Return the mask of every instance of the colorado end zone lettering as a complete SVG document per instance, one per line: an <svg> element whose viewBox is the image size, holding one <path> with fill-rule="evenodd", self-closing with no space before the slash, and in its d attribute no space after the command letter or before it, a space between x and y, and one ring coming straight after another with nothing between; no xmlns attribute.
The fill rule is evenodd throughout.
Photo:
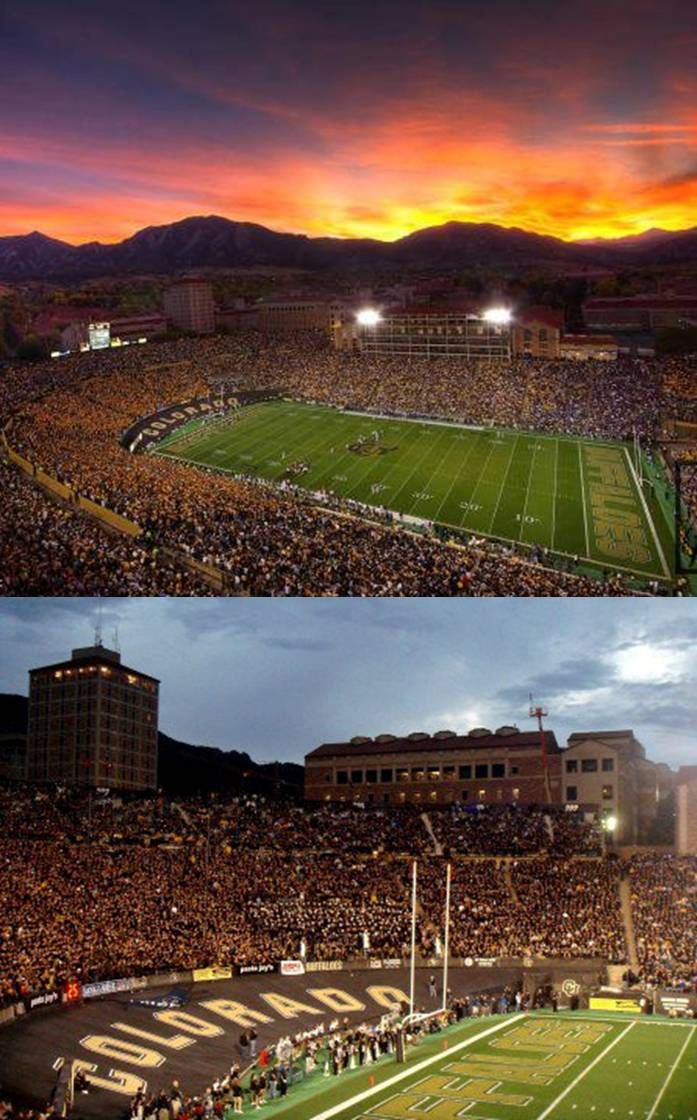
<svg viewBox="0 0 697 1120"><path fill-rule="evenodd" d="M444 1065L438 1073L427 1075L362 1114L371 1120L378 1117L388 1120L407 1120L411 1117L429 1116L436 1120L457 1120L478 1104L509 1107L513 1110L524 1108L534 1099L528 1087L549 1085L594 1045L606 1036L610 1028L604 1023L583 1024L560 1023L547 1024L531 1021L523 1021L489 1039L485 1051L470 1052L464 1048L456 1059Z"/></svg>
<svg viewBox="0 0 697 1120"><path fill-rule="evenodd" d="M224 1025L192 1013L175 1010L156 1010L152 1012L153 1030L137 1027L118 1020L111 1023L109 1029L119 1034L89 1033L80 1039L79 1045L90 1053L115 1063L104 1072L94 1061L77 1059L76 1067L84 1069L95 1086L131 1097L139 1090L147 1091L147 1081L143 1073L161 1068L172 1054L195 1045L202 1040L219 1037L232 1030L234 1039L238 1029L291 1020L309 1012L321 1017L327 1009L333 1013L359 1012L366 1009L366 1003L355 995L337 987L313 987L306 988L311 1004L274 991L259 992L258 997L271 1009L277 1012L276 1016L252 1008L241 1002L227 998L211 998L199 1001L199 1006L224 1021ZM401 989L392 985L368 985L365 994L378 1008L388 1009L400 1002L408 1003L408 997ZM126 1070L122 1066L136 1067L137 1073ZM175 1033L161 1029L163 1025Z"/></svg>

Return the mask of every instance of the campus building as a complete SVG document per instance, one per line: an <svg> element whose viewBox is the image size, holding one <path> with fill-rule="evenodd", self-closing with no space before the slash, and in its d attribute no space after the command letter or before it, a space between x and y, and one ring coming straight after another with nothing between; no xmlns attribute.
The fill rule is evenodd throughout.
<svg viewBox="0 0 697 1120"><path fill-rule="evenodd" d="M215 308L211 283L203 277L185 277L173 282L164 293L164 312L166 317L177 329L197 334L213 333L215 329Z"/></svg>
<svg viewBox="0 0 697 1120"><path fill-rule="evenodd" d="M347 742L322 744L305 757L305 800L311 803L356 801L368 805L412 803L436 807L458 802L492 806L509 804L530 805L550 804L587 815L588 819L607 818L615 843L634 844L649 840L659 807L672 790L674 776L667 766L651 762L631 730L581 732L570 736L566 750L558 745L553 731L521 731L515 726L504 726L492 731L480 727L462 735L446 730L430 735L419 731L403 737L385 734L371 738L359 736Z"/></svg>
<svg viewBox="0 0 697 1120"><path fill-rule="evenodd" d="M552 731L544 732L545 753L543 758L540 732L521 732L518 728L505 726L494 731L479 727L462 736L448 729L431 735L417 731L401 738L385 733L372 738L358 736L347 743L326 743L311 752L305 757L305 797L308 802L361 801L367 804L389 804L422 803L424 807L462 802L480 803L489 805L518 803L525 805L561 801L561 750Z"/></svg>
<svg viewBox="0 0 697 1120"><path fill-rule="evenodd" d="M577 804L581 810L596 812L616 822L614 837L617 843L633 844L646 842L649 838L659 805L672 789L672 773L665 764L656 764L647 759L645 749L630 730L578 732L570 735L564 757L564 802Z"/></svg>
<svg viewBox="0 0 697 1120"><path fill-rule="evenodd" d="M119 789L142 790L157 788L158 680L148 675L122 665L119 653L99 645L73 650L70 660L30 670L29 710L27 748L27 779L37 781L53 781Z"/></svg>

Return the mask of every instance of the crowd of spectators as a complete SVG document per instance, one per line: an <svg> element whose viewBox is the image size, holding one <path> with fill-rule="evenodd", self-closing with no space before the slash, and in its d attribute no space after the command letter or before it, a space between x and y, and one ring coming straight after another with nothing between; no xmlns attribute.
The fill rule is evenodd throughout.
<svg viewBox="0 0 697 1120"><path fill-rule="evenodd" d="M173 805L158 797L117 805L58 790L45 793L28 789L17 794L0 847L0 992L5 1003L38 990L53 991L72 976L86 981L212 964L270 964L303 951L312 959L342 959L373 952L386 957L401 956L409 942L410 855L421 858L419 942L427 958L441 936L444 878L436 831L431 832L417 810L405 808L370 810L339 808L308 811L293 806L277 807L256 798L208 803L192 798ZM572 824L535 811L489 813L468 840L467 859L454 856L452 952L482 956L595 955L623 959L615 863L596 858L568 858L589 843L586 825L578 821L575 844ZM8 808L13 798L8 788L0 797L0 805ZM480 858L497 849L502 859ZM522 851L544 853L517 858Z"/></svg>
<svg viewBox="0 0 697 1120"><path fill-rule="evenodd" d="M631 900L637 952L644 980L660 986L681 987L697 990L697 856L678 857L652 853L634 855L629 862L628 872L631 892Z"/></svg>
<svg viewBox="0 0 697 1120"><path fill-rule="evenodd" d="M597 825L584 819L582 815L560 811L504 806L465 805L456 802L450 809L429 813L434 833L446 854L490 854L518 855L548 850L560 855L600 854L602 847L602 836Z"/></svg>
<svg viewBox="0 0 697 1120"><path fill-rule="evenodd" d="M230 593L369 595L565 595L628 594L620 580L598 581L548 567L550 558L474 540L455 548L453 543L312 506L305 496L292 491L281 496L255 483L190 468L170 460L132 454L119 445L120 436L136 417L154 412L164 405L228 388L282 388L291 394L337 405L616 438L636 429L649 438L657 433L663 404L660 365L626 360L615 363L547 362L523 359L497 364L448 359L408 359L339 353L311 334L279 338L248 331L222 338L189 340L100 355L88 354L43 366L6 370L0 390L0 422L12 421L7 436L17 451L77 492L139 524L144 535L121 556L111 537L60 510L39 493L33 506L23 485L10 503L5 539L17 539L4 566L4 593L31 593L34 571L39 591L90 593L102 582L109 593L124 573L123 590L131 593L199 593L198 577L174 569L162 557L163 546L217 569ZM75 565L54 544L49 561L34 563L43 550L32 526L44 517L52 540L69 523L78 547ZM21 533L22 505L26 494L29 527ZM677 376L671 366L671 401Z"/></svg>

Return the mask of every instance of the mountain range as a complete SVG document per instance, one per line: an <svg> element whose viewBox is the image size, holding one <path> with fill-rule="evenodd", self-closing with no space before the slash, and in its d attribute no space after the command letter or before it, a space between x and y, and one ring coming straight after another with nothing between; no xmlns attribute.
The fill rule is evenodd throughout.
<svg viewBox="0 0 697 1120"><path fill-rule="evenodd" d="M239 793L257 793L294 799L302 799L304 767L296 763L280 762L257 763L245 752L191 744L174 739L159 731L158 738L158 786L168 794L191 794L212 792ZM0 693L0 735L26 734L28 717L28 700L26 696Z"/></svg>
<svg viewBox="0 0 697 1120"><path fill-rule="evenodd" d="M347 239L280 233L253 223L239 222L216 216L195 216L163 226L149 226L117 244L91 242L76 246L34 232L27 235L0 237L0 280L14 282L35 279L74 279L135 274L170 274L194 268L291 267L313 270L400 269L447 269L480 265L495 267L549 266L578 268L697 263L697 227L677 233L654 228L636 236L570 242L517 229L490 224L452 222L418 231L392 242L369 239Z"/></svg>

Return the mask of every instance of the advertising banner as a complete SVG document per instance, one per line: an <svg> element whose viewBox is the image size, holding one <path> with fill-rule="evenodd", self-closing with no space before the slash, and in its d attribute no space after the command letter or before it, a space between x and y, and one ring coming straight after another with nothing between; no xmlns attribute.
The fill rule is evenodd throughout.
<svg viewBox="0 0 697 1120"><path fill-rule="evenodd" d="M305 973L305 966L303 962L299 960L286 960L280 962L280 971L282 975L301 975Z"/></svg>
<svg viewBox="0 0 697 1120"><path fill-rule="evenodd" d="M656 1010L660 1011L674 1017L692 1017L697 1016L697 995L688 991L683 991L667 989L659 989L655 994Z"/></svg>
<svg viewBox="0 0 697 1120"><path fill-rule="evenodd" d="M639 1012L642 1010L639 996L634 995L616 996L600 995L602 996L591 996L589 1002L589 1008L592 1010L600 1010L616 1012Z"/></svg>
<svg viewBox="0 0 697 1120"><path fill-rule="evenodd" d="M263 974L272 973L277 970L277 965L275 964L261 964L239 965L235 966L235 975Z"/></svg>
<svg viewBox="0 0 697 1120"><path fill-rule="evenodd" d="M228 979L232 978L233 972L231 967L212 966L207 968L194 969L192 972L193 981L195 982Z"/></svg>
<svg viewBox="0 0 697 1120"><path fill-rule="evenodd" d="M342 970L345 966L345 962L341 960L322 960L306 962L305 966L306 972L331 971L335 971Z"/></svg>

